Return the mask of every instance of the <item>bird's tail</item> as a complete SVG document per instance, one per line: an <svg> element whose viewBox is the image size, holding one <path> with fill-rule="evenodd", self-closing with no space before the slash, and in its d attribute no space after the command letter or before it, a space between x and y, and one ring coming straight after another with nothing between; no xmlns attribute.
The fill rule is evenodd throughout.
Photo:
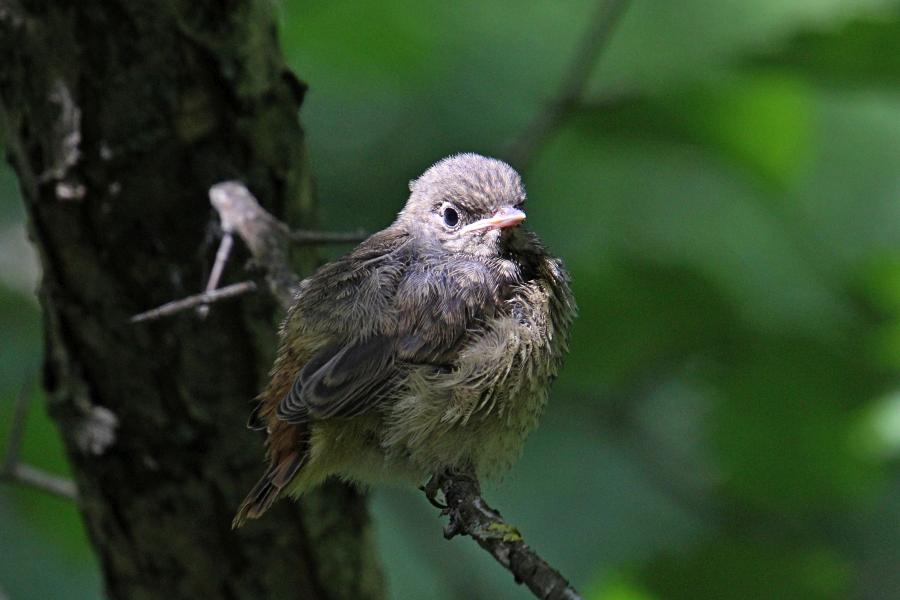
<svg viewBox="0 0 900 600"><path fill-rule="evenodd" d="M256 519L266 512L281 495L286 486L290 483L305 461L305 453L295 451L273 463L242 502L232 523L232 528L236 529L244 524L247 518Z"/></svg>

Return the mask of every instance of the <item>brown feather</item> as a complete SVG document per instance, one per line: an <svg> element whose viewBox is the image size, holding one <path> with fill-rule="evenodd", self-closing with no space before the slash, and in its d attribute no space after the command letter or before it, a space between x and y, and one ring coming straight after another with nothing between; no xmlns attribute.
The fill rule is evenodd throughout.
<svg viewBox="0 0 900 600"><path fill-rule="evenodd" d="M308 437L305 426L283 424L270 434L269 443L271 460L270 467L248 494L240 506L232 524L232 528L238 528L248 519L255 519L264 514L281 495L306 461L308 454Z"/></svg>

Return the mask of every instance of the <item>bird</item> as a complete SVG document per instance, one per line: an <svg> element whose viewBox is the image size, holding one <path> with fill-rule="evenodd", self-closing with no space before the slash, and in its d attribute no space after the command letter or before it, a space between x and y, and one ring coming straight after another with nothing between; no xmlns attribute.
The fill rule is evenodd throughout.
<svg viewBox="0 0 900 600"><path fill-rule="evenodd" d="M383 482L414 483L456 472L491 478L506 472L519 457L526 436L535 428L568 348L570 327L577 310L567 270L530 229L524 228L526 192L520 175L506 162L473 153L461 153L442 159L409 184L410 196L394 222L342 257L324 265L299 284L294 301L281 326L279 347L269 379L249 417L248 427L265 430L267 469L237 510L232 527L259 517L283 496L298 497L333 476L365 486Z"/></svg>

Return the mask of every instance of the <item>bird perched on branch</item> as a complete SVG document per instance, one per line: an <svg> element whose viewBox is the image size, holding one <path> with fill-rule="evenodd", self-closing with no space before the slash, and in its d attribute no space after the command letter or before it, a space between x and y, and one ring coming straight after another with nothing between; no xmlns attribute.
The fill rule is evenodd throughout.
<svg viewBox="0 0 900 600"><path fill-rule="evenodd" d="M421 481L430 474L433 480L449 470L490 476L508 468L519 455L525 436L534 428L565 353L575 306L564 265L549 254L535 234L523 228L525 191L518 173L504 162L474 154L459 154L438 162L410 184L411 196L393 224L368 238L351 253L323 267L302 282L281 329L281 342L270 380L250 418L250 426L267 429L268 469L240 506L233 526L261 515L282 495L301 495L333 474L362 484L390 480Z"/></svg>

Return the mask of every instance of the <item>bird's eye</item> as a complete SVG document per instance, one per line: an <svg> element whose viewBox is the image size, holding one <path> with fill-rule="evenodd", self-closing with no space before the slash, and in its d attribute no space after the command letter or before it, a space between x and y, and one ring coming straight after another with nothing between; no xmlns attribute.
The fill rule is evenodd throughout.
<svg viewBox="0 0 900 600"><path fill-rule="evenodd" d="M525 200L521 200L512 207L518 210L523 210L525 205Z"/></svg>
<svg viewBox="0 0 900 600"><path fill-rule="evenodd" d="M449 228L454 228L458 225L460 220L458 211L451 205L445 204L441 211L441 215L445 226Z"/></svg>

